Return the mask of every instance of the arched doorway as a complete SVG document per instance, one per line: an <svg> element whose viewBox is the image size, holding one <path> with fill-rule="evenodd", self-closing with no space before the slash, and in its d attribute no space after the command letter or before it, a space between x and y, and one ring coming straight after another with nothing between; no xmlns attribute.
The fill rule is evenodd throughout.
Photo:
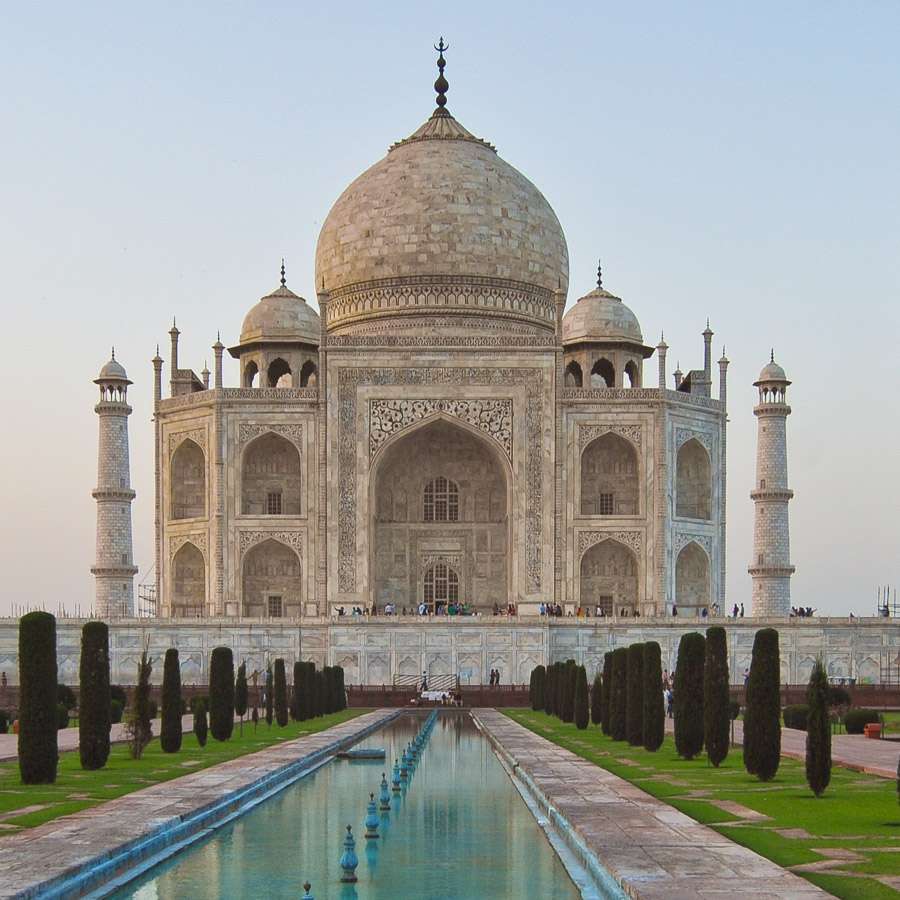
<svg viewBox="0 0 900 900"><path fill-rule="evenodd" d="M580 605L595 614L599 608L606 615L619 615L632 616L639 611L638 582L638 563L634 552L624 544L610 538L592 546L582 556L580 567Z"/></svg>
<svg viewBox="0 0 900 900"><path fill-rule="evenodd" d="M278 540L270 538L252 547L245 555L242 570L242 614L246 616L258 616L276 618L299 615L301 591L301 568L299 559L293 549Z"/></svg>
<svg viewBox="0 0 900 900"><path fill-rule="evenodd" d="M414 610L425 601L431 611L440 612L443 599L454 592L458 602L485 613L496 603L504 608L509 600L509 553L508 470L498 448L475 431L445 418L436 418L397 437L382 449L372 478L373 538L370 544L370 570L376 603Z"/></svg>
<svg viewBox="0 0 900 900"><path fill-rule="evenodd" d="M187 542L177 551L172 561L171 616L178 618L196 618L205 615L206 569L204 558L200 550L192 542Z"/></svg>
<svg viewBox="0 0 900 900"><path fill-rule="evenodd" d="M682 549L677 558L675 574L676 580L675 594L679 615L700 615L702 609L710 606L710 568L709 559L704 549L692 540Z"/></svg>

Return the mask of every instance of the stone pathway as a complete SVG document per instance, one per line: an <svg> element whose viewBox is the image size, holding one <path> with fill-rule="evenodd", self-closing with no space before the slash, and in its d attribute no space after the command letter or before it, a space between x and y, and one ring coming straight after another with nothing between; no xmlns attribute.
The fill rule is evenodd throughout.
<svg viewBox="0 0 900 900"><path fill-rule="evenodd" d="M277 789L285 779L348 746L402 712L398 710L377 710L316 734L278 744L261 751L115 799L83 811L0 839L0 900L25 900L29 898L78 896L132 866L204 833L212 824L242 808L247 803Z"/></svg>
<svg viewBox="0 0 900 900"><path fill-rule="evenodd" d="M585 845L597 856L630 897L640 900L807 900L831 896L805 880L725 838L614 775L552 743L493 710L475 710L474 715L519 775L532 782L543 797L542 809L558 811Z"/></svg>

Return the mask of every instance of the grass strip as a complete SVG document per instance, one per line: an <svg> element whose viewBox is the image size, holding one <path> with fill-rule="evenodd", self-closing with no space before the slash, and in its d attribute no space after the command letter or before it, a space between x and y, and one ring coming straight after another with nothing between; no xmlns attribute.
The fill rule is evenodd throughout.
<svg viewBox="0 0 900 900"><path fill-rule="evenodd" d="M4 834L11 834L84 809L129 793L225 762L266 748L282 742L317 733L352 719L369 710L343 710L345 711L302 722L290 722L283 728L263 723L256 727L245 722L242 737L238 726L228 741L218 742L210 738L205 747L200 747L194 734L185 733L180 752L173 754L163 753L158 736L150 743L139 760L131 760L127 744L113 745L108 763L103 769L88 772L81 769L78 751L61 752L56 783L51 785L22 785L16 761L0 764L0 842Z"/></svg>
<svg viewBox="0 0 900 900"><path fill-rule="evenodd" d="M878 878L900 878L900 813L896 781L834 767L830 786L820 798L815 798L806 783L804 762L782 758L778 774L772 782L762 783L744 770L741 749L733 747L719 769L709 765L704 754L689 762L678 757L670 734L656 753L611 740L593 725L584 732L539 711L512 709L501 711L533 732L611 772L725 836L786 868L830 860L834 863L826 872L797 869L796 873L838 897L850 900L897 898L899 893ZM851 851L863 859L835 860L828 850Z"/></svg>

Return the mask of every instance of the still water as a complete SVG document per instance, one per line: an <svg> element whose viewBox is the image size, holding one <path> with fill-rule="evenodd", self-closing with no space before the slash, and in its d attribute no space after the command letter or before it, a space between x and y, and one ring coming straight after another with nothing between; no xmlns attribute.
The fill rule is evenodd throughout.
<svg viewBox="0 0 900 900"><path fill-rule="evenodd" d="M401 795L393 794L391 813L380 812L379 840L366 840L364 822L370 792L378 802L382 771L390 784L393 763L426 720L406 715L356 746L387 749L387 761L333 761L248 813L229 826L114 895L115 900L217 900L221 898L302 898L304 881L309 880L315 900L418 900L454 898L485 900L533 897L575 900L581 896L489 746L467 714L440 716ZM339 864L347 823L353 826L359 862L356 885L341 885Z"/></svg>

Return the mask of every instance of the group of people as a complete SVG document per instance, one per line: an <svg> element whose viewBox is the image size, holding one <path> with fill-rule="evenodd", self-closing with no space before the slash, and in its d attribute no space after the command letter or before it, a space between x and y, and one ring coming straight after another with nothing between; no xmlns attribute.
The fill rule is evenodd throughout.
<svg viewBox="0 0 900 900"><path fill-rule="evenodd" d="M363 611L361 607L356 606L351 609L351 615L355 616L358 615L363 615ZM341 606L337 608L337 616L346 616L345 608Z"/></svg>
<svg viewBox="0 0 900 900"><path fill-rule="evenodd" d="M550 604L542 603L540 607L540 616L563 617L563 611L561 605L557 604Z"/></svg>
<svg viewBox="0 0 900 900"><path fill-rule="evenodd" d="M745 613L744 609L744 605L742 602L739 607L737 603L734 606L732 612L732 617L735 618L740 617L744 617Z"/></svg>
<svg viewBox="0 0 900 900"><path fill-rule="evenodd" d="M492 613L494 616L503 615L516 615L517 611L516 605L512 603L508 603L504 611L498 603L494 603Z"/></svg>
<svg viewBox="0 0 900 900"><path fill-rule="evenodd" d="M814 617L815 609L808 607L791 607L791 611L790 616L793 617L803 618L808 617Z"/></svg>
<svg viewBox="0 0 900 900"><path fill-rule="evenodd" d="M499 686L500 682L500 674L499 670L491 669L490 674L489 686L493 687L495 686Z"/></svg>

